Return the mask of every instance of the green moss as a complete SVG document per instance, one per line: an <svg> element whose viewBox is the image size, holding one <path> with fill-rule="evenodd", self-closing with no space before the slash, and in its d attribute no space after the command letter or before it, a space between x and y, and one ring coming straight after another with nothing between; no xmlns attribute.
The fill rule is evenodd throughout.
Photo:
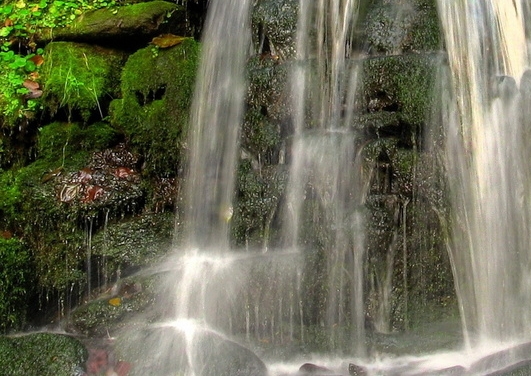
<svg viewBox="0 0 531 376"><path fill-rule="evenodd" d="M50 162L52 167L56 168L60 166L77 168L87 162L89 151L102 150L112 145L116 141L117 137L116 131L106 123L102 122L95 123L88 126L82 126L77 123L71 123L55 122L40 128L37 141L37 148L40 160L45 160ZM41 171L44 173L48 171Z"/></svg>
<svg viewBox="0 0 531 376"><path fill-rule="evenodd" d="M124 133L135 150L144 157L144 165L147 172L173 176L180 163L187 127L189 107L191 101L198 60L199 44L190 38L178 45L167 49L152 47L144 48L131 55L126 64L121 77L121 87L123 99L116 100L111 103L112 124Z"/></svg>
<svg viewBox="0 0 531 376"><path fill-rule="evenodd" d="M12 338L0 337L0 368L3 374L13 376L25 376L29 375L50 376L69 376L80 373L84 369L84 365L88 357L88 353L84 346L76 339L68 336L48 333L38 333Z"/></svg>
<svg viewBox="0 0 531 376"><path fill-rule="evenodd" d="M53 37L61 39L68 39L101 40L110 37L114 37L132 35L137 38L142 35L156 32L159 28L161 24L165 22L172 12L180 10L184 11L183 7L167 1L150 1L125 6L108 8L85 12L66 27L52 30L45 30L45 34L40 37L46 39L53 39ZM132 3L131 1L121 2L119 3Z"/></svg>
<svg viewBox="0 0 531 376"><path fill-rule="evenodd" d="M104 108L101 104L109 97L115 96L117 89L115 85L118 80L119 68L123 61L123 56L111 50L101 48L78 43L64 42L52 42L46 46L44 54L45 62L42 69L44 93L43 97L44 103L52 112L56 112L59 108L67 108L70 117L74 111L79 111L85 122L90 117L91 111L97 110L102 118L104 114Z"/></svg>
<svg viewBox="0 0 531 376"><path fill-rule="evenodd" d="M391 56L366 60L363 66L364 88L364 100L369 111L385 110L385 107L394 107L401 123L414 128L424 124L432 106L433 98L432 92L436 75L437 55L423 55L411 54L409 55ZM376 103L376 107L380 101L382 108L371 108L371 103ZM411 139L405 140L410 143Z"/></svg>
<svg viewBox="0 0 531 376"><path fill-rule="evenodd" d="M14 238L8 239L0 237L0 333L10 329L19 329L25 322L31 290L31 285L33 273L30 261L30 256L20 240Z"/></svg>

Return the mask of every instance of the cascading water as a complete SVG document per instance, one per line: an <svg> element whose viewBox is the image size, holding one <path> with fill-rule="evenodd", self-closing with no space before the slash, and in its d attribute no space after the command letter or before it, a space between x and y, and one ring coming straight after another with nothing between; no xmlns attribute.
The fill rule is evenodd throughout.
<svg viewBox="0 0 531 376"><path fill-rule="evenodd" d="M287 197L285 236L285 245L297 249L304 248L305 234L304 229L315 225L306 223L301 219L309 213L304 200L313 196L314 214L323 221L322 225L327 226L329 234L323 246L326 259L326 281L322 282L327 286L326 311L319 319L320 325L324 326L332 348L343 347L347 342L348 353L362 356L364 351L363 261L364 257L363 220L359 210L363 194L359 176L360 168L355 149L356 137L351 128L358 72L357 66L350 61L353 39L359 4L357 0L319 2L300 1L295 65L291 73L291 87L294 129L291 166ZM334 326L340 330L333 331Z"/></svg>
<svg viewBox="0 0 531 376"><path fill-rule="evenodd" d="M531 319L529 300L531 292L531 203L529 199L531 191L531 172L528 165L531 156L527 142L529 138L529 85L530 73L525 71L529 66L527 23L531 13L526 1L461 1L457 2L439 1L439 8L446 44L454 91L445 100L447 112L444 119L446 138L446 168L450 185L452 210L451 227L453 238L450 247L457 291L465 335L470 344L483 341L529 340L528 330Z"/></svg>
<svg viewBox="0 0 531 376"><path fill-rule="evenodd" d="M429 357L367 359L364 298L365 229L363 209L369 183L363 181L361 155L363 141L353 129L359 66L352 57L359 0L300 0L295 59L289 63L289 92L293 133L288 139L289 178L279 220L282 224L278 241L264 242L280 246L242 252L230 249L229 230L232 216L240 134L246 89L245 66L250 49L250 0L211 0L203 40L203 54L191 117L189 173L186 183L184 222L185 236L168 268L173 271L162 294L171 298L168 306L163 309L167 323L158 325L142 338L149 358L144 372L162 376L184 368L188 376L209 375L266 375L265 367L255 355L226 337L238 340L252 348L264 343L280 349L295 345L299 352L312 334L326 344L322 347L357 360L368 374L415 375L438 374L484 374L527 359L528 345L500 354L501 364L481 357L504 348L504 344L472 353L463 351ZM531 239L531 177L524 167L531 154L524 146L531 117L525 101L531 99L531 74L524 72L528 60L525 15L531 16L529 6L514 1L452 2L438 0L455 91L444 98L445 155L453 212L448 225L454 237L449 246L466 337L501 341L530 339L520 335L531 322L531 309L522 303L531 292L531 255L526 247ZM393 285L394 252L400 235L396 229L388 252L381 318L391 315L389 298ZM406 214L407 199L403 205L404 270L407 263ZM273 375L296 371L293 367L276 364L269 368ZM318 360L336 370L344 359ZM404 295L407 301L408 274L403 272ZM313 277L316 292L310 290Z"/></svg>

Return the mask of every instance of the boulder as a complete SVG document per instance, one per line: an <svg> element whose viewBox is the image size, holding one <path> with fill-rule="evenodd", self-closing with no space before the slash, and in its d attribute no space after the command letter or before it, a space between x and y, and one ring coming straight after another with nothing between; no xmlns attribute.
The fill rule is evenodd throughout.
<svg viewBox="0 0 531 376"><path fill-rule="evenodd" d="M150 375L184 374L190 372L197 376L267 376L267 369L264 363L249 349L211 330L194 327L193 323L181 324L176 326L161 324L129 331L118 339L116 348L122 359L132 363L132 369L131 376Z"/></svg>

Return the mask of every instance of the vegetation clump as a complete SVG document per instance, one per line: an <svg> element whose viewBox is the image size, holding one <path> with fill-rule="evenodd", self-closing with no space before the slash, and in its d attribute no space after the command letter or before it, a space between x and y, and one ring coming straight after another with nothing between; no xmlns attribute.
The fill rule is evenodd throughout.
<svg viewBox="0 0 531 376"><path fill-rule="evenodd" d="M51 0L29 1L22 0L14 1L3 0L0 7L0 60L0 78L4 84L0 87L0 127L12 127L22 118L31 117L34 112L41 109L38 98L41 94L37 92L39 77L38 68L42 61L42 49L38 48L36 40L37 30L44 28L53 28L65 26L87 10L113 6L117 4L115 0L89 0L73 1Z"/></svg>
<svg viewBox="0 0 531 376"><path fill-rule="evenodd" d="M53 112L61 108L66 108L68 112L68 119L71 119L74 111L79 112L81 119L87 122L94 109L98 111L101 121L106 115L106 107L102 103L108 103L109 99L117 95L117 88L115 84L119 78L114 76L121 70L115 69L123 64L123 56L113 51L83 44L68 42L52 42L45 47L45 62L43 66L43 79L44 93L43 98L48 108Z"/></svg>
<svg viewBox="0 0 531 376"><path fill-rule="evenodd" d="M47 376L69 376L78 374L82 374L85 363L88 357L88 352L84 346L76 339L70 336L47 333L35 333L16 337L0 337L0 368L3 375L20 376L34 375Z"/></svg>

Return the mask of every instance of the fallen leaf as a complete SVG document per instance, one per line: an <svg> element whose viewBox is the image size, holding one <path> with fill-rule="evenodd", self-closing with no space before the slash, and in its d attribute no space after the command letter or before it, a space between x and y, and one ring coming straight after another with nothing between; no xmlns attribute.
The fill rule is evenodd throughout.
<svg viewBox="0 0 531 376"><path fill-rule="evenodd" d="M115 307L119 307L121 305L122 301L120 297L116 297L116 298L109 299L108 304Z"/></svg>
<svg viewBox="0 0 531 376"><path fill-rule="evenodd" d="M29 60L33 62L36 66L39 66L43 64L44 63L44 59L42 55L36 55L29 59Z"/></svg>
<svg viewBox="0 0 531 376"><path fill-rule="evenodd" d="M32 91L39 89L40 85L37 82L27 79L23 82L23 86L29 90Z"/></svg>
<svg viewBox="0 0 531 376"><path fill-rule="evenodd" d="M10 19L9 18L5 20L4 25L6 27L10 27L14 25L14 22Z"/></svg>
<svg viewBox="0 0 531 376"><path fill-rule="evenodd" d="M177 45L181 43L186 39L188 38L185 37L177 36L173 34L163 34L161 35L153 38L151 42L153 44L161 48L168 48Z"/></svg>

